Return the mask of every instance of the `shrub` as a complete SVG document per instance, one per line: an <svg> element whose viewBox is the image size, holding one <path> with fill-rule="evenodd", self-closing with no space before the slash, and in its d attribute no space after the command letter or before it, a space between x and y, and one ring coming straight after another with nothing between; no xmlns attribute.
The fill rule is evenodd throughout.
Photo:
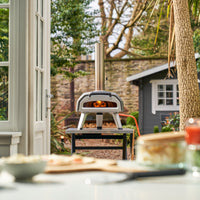
<svg viewBox="0 0 200 200"><path fill-rule="evenodd" d="M65 154L69 154L70 152L70 150L65 148L63 143L59 141L61 136L65 136L66 138L65 132L65 128L67 127L62 127L62 125L61 125L64 120L69 117L72 113L71 113L64 117L60 120L57 119L61 116L53 113L53 112L55 108L55 105L51 110L51 153L55 153L58 154L60 153Z"/></svg>
<svg viewBox="0 0 200 200"><path fill-rule="evenodd" d="M135 126L136 124L135 125L135 120L133 118L129 117L127 117L126 124L127 125L131 125ZM138 124L139 112L137 111L134 112L131 112L130 115L134 116L136 119Z"/></svg>
<svg viewBox="0 0 200 200"><path fill-rule="evenodd" d="M123 128L134 129L134 137L137 138L138 136L138 134L136 126L130 125L123 125Z"/></svg>
<svg viewBox="0 0 200 200"><path fill-rule="evenodd" d="M173 127L171 126L173 125L169 125L162 127L161 133L162 132L170 132L174 131Z"/></svg>
<svg viewBox="0 0 200 200"><path fill-rule="evenodd" d="M176 113L170 114L170 116L165 118L164 125L162 128L161 132L168 132L175 131L179 131L180 117L179 113L178 113L174 112Z"/></svg>
<svg viewBox="0 0 200 200"><path fill-rule="evenodd" d="M154 133L159 133L159 127L158 126L154 126Z"/></svg>

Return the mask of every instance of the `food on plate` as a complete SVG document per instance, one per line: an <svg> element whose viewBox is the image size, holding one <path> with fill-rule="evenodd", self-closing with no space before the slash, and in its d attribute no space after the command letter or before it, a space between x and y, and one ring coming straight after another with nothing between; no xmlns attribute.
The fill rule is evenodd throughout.
<svg viewBox="0 0 200 200"><path fill-rule="evenodd" d="M185 160L185 155L186 145L184 139L184 133L180 133L176 132L178 133L166 133L150 134L142 136L137 140L136 159L137 163L146 165L157 166L159 167L163 166L167 166L167 167L175 165L183 165L183 164Z"/></svg>
<svg viewBox="0 0 200 200"><path fill-rule="evenodd" d="M80 164L90 164L95 162L95 158L89 157L85 157L78 155L74 154L71 156L67 156L59 155L51 154L53 155L46 156L45 158L47 161L49 166L50 165L63 165Z"/></svg>
<svg viewBox="0 0 200 200"><path fill-rule="evenodd" d="M15 155L8 157L3 157L2 160L4 163L13 163L17 164L22 163L31 163L40 162L42 159L43 161L42 156L36 155L24 156L26 155L20 154L15 154Z"/></svg>

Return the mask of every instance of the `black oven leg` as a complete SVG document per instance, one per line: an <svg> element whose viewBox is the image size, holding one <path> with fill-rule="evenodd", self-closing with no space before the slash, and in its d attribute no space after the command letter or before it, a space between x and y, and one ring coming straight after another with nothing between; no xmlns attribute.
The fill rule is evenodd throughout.
<svg viewBox="0 0 200 200"><path fill-rule="evenodd" d="M75 134L72 133L71 144L71 154L75 153Z"/></svg>
<svg viewBox="0 0 200 200"><path fill-rule="evenodd" d="M123 134L123 160L127 160L127 141L126 134Z"/></svg>

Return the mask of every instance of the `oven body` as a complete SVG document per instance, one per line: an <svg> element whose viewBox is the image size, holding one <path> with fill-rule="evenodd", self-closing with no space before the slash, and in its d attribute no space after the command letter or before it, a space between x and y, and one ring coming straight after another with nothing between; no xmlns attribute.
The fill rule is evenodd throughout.
<svg viewBox="0 0 200 200"><path fill-rule="evenodd" d="M77 102L76 111L81 113L80 119L78 125L78 130L82 130L86 118L89 113L96 113L96 121L97 129L102 129L103 119L103 113L110 113L113 117L115 123L118 129L122 129L121 121L120 120L119 116L119 112L123 112L124 106L123 107L123 102L119 96L116 93L104 91L95 91L91 92L85 93L81 95Z"/></svg>

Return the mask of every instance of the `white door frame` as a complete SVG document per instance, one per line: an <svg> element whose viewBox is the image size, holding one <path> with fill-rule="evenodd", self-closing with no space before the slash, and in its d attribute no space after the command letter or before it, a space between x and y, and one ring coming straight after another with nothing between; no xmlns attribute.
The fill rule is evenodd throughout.
<svg viewBox="0 0 200 200"><path fill-rule="evenodd" d="M50 90L50 0L43 0L43 17L40 8L42 0L30 0L29 9L29 66L29 154L50 154L50 111L46 108L50 107L50 100L49 96ZM43 34L43 37L41 33L41 29ZM43 23L43 29L41 28ZM48 91L48 93L45 92Z"/></svg>

